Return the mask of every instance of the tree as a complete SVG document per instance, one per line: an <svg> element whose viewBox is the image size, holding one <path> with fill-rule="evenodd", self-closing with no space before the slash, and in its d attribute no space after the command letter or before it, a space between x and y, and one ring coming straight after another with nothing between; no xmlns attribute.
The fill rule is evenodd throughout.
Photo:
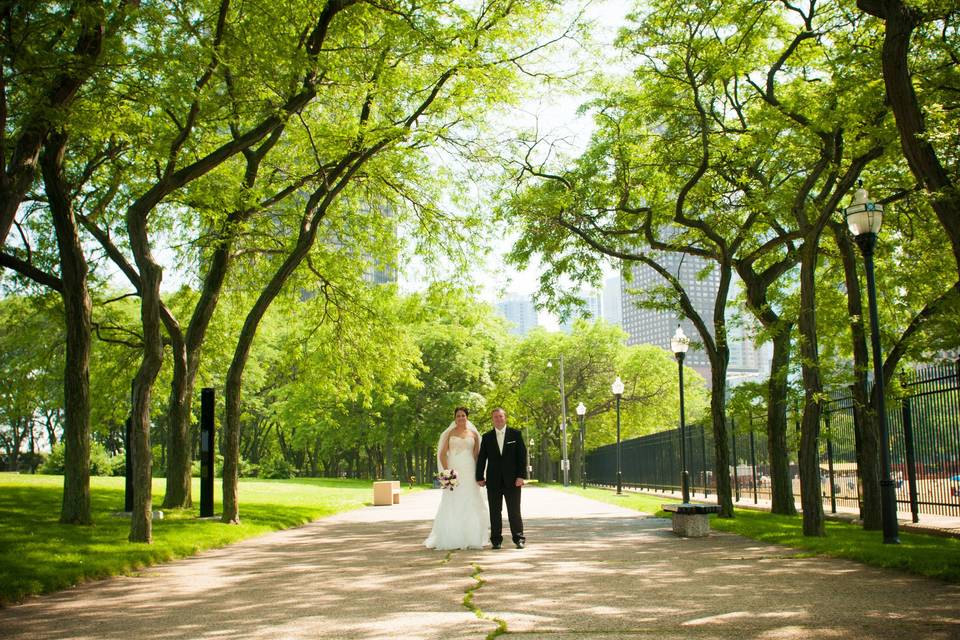
<svg viewBox="0 0 960 640"><path fill-rule="evenodd" d="M348 194L354 186L403 183L403 173L395 170L404 159L443 135L451 120L476 118L479 105L475 97L478 86L493 86L509 79L509 67L525 54L522 48L543 10L542 3L497 2L480 9L477 16L438 4L416 10L382 11L371 4L343 14L341 28L328 32L341 45L358 46L356 66L338 67L340 90L331 90L305 119L314 139L331 138L317 149L318 168L323 171L323 182L312 186L295 226L296 239L284 248L266 285L245 320L226 381L226 406L223 522L238 522L237 467L238 428L243 370L261 318L295 271L307 257L328 214L336 213L342 194ZM329 131L326 126L330 112L341 118L344 112L354 113L346 128ZM377 210L366 219L377 229ZM320 283L326 279L318 272Z"/></svg>
<svg viewBox="0 0 960 640"><path fill-rule="evenodd" d="M30 188L36 183L38 158L60 257L58 276L31 263L28 244L26 260L6 250L0 253L0 264L61 293L64 301L67 353L64 371L65 461L64 488L61 522L87 525L91 522L89 484L89 399L88 392L90 333L90 300L87 284L87 265L81 246L70 188L63 166L68 136L66 122L76 110L75 102L80 91L103 67L103 58L127 23L129 5L121 0L110 13L102 2L80 2L67 6L7 6L2 13L5 36L2 51L4 71L1 92L4 172L0 178L0 247L6 248L8 234ZM6 70L10 68L14 82L7 84ZM21 229L20 238L26 244L26 237Z"/></svg>
<svg viewBox="0 0 960 640"><path fill-rule="evenodd" d="M881 60L887 100L893 110L904 155L912 172L924 190L952 246L955 263L960 275L960 190L958 186L956 145L951 132L956 130L957 90L960 86L958 73L957 28L960 11L950 2L915 2L899 0L858 0L857 5L861 10L884 21L885 29Z"/></svg>

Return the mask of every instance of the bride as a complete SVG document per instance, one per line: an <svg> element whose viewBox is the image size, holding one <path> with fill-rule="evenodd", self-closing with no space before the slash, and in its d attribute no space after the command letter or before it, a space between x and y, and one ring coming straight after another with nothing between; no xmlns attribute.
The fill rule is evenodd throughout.
<svg viewBox="0 0 960 640"><path fill-rule="evenodd" d="M425 542L425 547L442 550L482 548L488 532L488 511L483 493L475 480L476 461L480 443L480 433L468 419L468 409L459 406L455 411L455 421L441 434L438 446L438 464L440 470L455 470L460 483L450 489L443 489L441 500L430 535Z"/></svg>

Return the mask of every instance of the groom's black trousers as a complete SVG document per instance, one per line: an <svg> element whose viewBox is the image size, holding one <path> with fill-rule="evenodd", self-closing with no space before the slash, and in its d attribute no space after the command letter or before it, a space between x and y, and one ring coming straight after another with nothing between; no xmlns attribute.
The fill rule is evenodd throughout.
<svg viewBox="0 0 960 640"><path fill-rule="evenodd" d="M488 482L486 486L488 498L490 515L490 542L495 545L501 544L503 539L502 530L502 506L504 500L506 503L511 534L514 543L525 542L520 508L521 502L521 487L511 486L493 486Z"/></svg>

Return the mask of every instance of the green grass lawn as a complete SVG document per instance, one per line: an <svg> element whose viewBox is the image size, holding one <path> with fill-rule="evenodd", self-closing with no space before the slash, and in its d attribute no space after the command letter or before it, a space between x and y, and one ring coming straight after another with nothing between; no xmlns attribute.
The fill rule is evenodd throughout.
<svg viewBox="0 0 960 640"><path fill-rule="evenodd" d="M62 498L62 477L0 473L0 605L19 600L28 595L60 590L87 580L134 572L143 567L186 556L275 530L294 527L331 514L360 507L373 501L371 481L305 478L290 480L240 480L240 525L225 525L216 520L199 520L199 480L194 480L193 493L195 509L165 511L163 520L153 519L153 544L131 543L127 541L130 519L117 515L124 506L124 478L92 477L91 483L93 526L62 525L58 522ZM153 485L154 510L159 509L165 487L163 479L155 479ZM221 490L219 479L215 485L215 512L219 518Z"/></svg>
<svg viewBox="0 0 960 640"><path fill-rule="evenodd" d="M712 529L733 533L764 542L778 544L803 550L811 555L851 559L872 566L898 569L955 583L960 583L960 540L933 535L900 532L900 545L884 545L881 531L865 531L858 525L832 520L826 520L826 537L805 537L802 532L802 520L800 516L790 517L771 514L767 512L737 508L733 519L710 517ZM667 518L671 515L661 510L661 504L680 501L669 497L627 492L619 496L613 490L569 487L565 489L586 497Z"/></svg>

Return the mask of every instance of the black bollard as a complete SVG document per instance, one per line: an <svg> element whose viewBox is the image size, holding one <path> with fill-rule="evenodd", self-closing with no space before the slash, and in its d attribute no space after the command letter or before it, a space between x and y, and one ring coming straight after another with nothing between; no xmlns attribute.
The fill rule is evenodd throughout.
<svg viewBox="0 0 960 640"><path fill-rule="evenodd" d="M214 491L214 388L202 388L201 393L200 441L200 487L201 491L200 504L200 517L212 517L214 513L213 499Z"/></svg>

